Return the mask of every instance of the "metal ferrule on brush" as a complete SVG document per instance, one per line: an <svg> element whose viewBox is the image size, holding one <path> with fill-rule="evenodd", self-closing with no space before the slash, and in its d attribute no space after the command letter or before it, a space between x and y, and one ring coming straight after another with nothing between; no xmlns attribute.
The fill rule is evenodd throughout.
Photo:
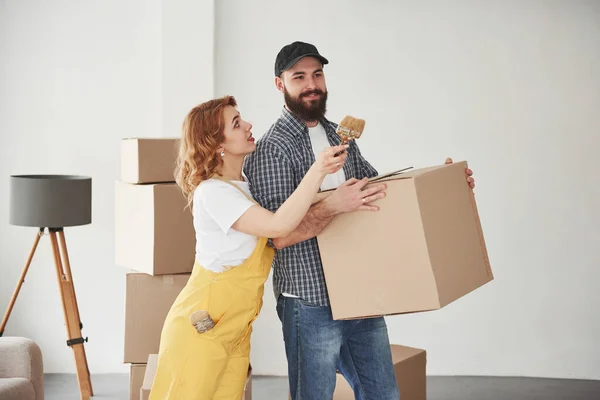
<svg viewBox="0 0 600 400"><path fill-rule="evenodd" d="M337 133L339 135L345 137L349 139L356 139L360 137L362 133L363 132L355 131L343 126L338 126Z"/></svg>
<svg viewBox="0 0 600 400"><path fill-rule="evenodd" d="M206 310L200 310L195 312L190 315L190 321L198 333L203 333L208 331L214 327L214 322Z"/></svg>

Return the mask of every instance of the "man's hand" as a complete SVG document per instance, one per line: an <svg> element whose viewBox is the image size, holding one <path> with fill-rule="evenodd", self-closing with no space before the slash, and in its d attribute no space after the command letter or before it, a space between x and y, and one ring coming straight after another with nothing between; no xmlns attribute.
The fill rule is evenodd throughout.
<svg viewBox="0 0 600 400"><path fill-rule="evenodd" d="M473 177L472 179L473 172L468 167L465 171L467 177L466 179L469 185L472 189L475 187L475 181ZM447 158L445 162L445 164L449 164L453 163L453 160L451 158Z"/></svg>
<svg viewBox="0 0 600 400"><path fill-rule="evenodd" d="M368 182L367 178L360 180L353 178L348 180L337 188L332 194L323 201L331 211L335 214L359 210L374 211L378 211L380 207L369 204L374 201L385 197L385 189L388 187L384 184L375 185L367 189L364 189Z"/></svg>

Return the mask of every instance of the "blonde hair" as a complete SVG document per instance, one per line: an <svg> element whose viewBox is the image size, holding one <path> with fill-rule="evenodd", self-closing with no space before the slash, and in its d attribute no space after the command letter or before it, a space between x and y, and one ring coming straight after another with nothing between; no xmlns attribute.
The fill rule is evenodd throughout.
<svg viewBox="0 0 600 400"><path fill-rule="evenodd" d="M224 126L223 109L227 106L237 106L234 96L226 96L205 102L193 108L185 117L182 128L182 135L179 145L178 157L175 170L175 180L187 198L188 207L192 204L194 191L201 182L208 179L216 173L223 165L223 160L217 153L217 149L224 141Z"/></svg>

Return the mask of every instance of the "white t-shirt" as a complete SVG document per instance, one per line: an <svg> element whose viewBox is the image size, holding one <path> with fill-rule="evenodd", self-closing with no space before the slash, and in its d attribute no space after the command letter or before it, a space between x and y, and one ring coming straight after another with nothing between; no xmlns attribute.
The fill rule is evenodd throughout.
<svg viewBox="0 0 600 400"><path fill-rule="evenodd" d="M323 126L319 123L314 127L309 127L309 135L311 142L312 148L316 158L323 150L331 146L328 140L326 132ZM321 190L335 189L336 188L346 181L345 175L343 168L334 174L327 174L321 185Z"/></svg>
<svg viewBox="0 0 600 400"><path fill-rule="evenodd" d="M200 265L209 270L216 272L221 272L225 270L224 266L238 266L251 255L259 238L235 230L231 228L243 213L255 204L236 188L225 182L215 179L210 179L200 183L194 192L193 205L193 222L196 233L196 258ZM248 182L234 181L236 185L250 195Z"/></svg>

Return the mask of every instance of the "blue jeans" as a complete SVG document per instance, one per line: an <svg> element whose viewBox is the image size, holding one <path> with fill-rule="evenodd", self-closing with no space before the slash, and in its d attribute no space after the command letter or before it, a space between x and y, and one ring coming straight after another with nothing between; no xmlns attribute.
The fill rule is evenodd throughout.
<svg viewBox="0 0 600 400"><path fill-rule="evenodd" d="M400 396L395 375L386 324L383 317L353 320L333 320L330 307L317 306L300 299L281 296L277 299L277 312L282 324L287 360L291 400L332 400L336 382L336 370L342 373L353 389L357 400L398 400Z"/></svg>

